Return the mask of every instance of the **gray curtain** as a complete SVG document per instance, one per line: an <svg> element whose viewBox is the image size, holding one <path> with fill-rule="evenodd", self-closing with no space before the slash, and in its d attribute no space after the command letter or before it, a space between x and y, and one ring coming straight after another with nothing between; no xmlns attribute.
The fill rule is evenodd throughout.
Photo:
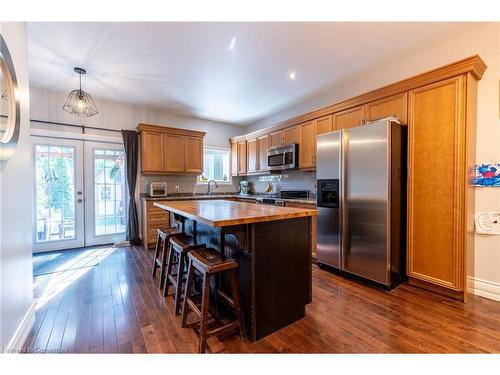
<svg viewBox="0 0 500 375"><path fill-rule="evenodd" d="M135 131L122 130L122 134L125 152L125 164L129 194L129 207L128 214L127 235L126 239L133 245L137 245L141 244L141 241L139 233L139 227L137 209L135 198L135 192L138 167L138 133Z"/></svg>

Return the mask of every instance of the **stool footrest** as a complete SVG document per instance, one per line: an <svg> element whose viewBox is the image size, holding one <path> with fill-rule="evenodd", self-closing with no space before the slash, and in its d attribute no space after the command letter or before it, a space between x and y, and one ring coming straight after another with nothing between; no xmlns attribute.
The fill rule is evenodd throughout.
<svg viewBox="0 0 500 375"><path fill-rule="evenodd" d="M216 290L218 297L219 295L222 299L222 301L223 301L231 307L234 308L234 300L231 298L225 293L218 289Z"/></svg>
<svg viewBox="0 0 500 375"><path fill-rule="evenodd" d="M207 337L214 336L233 329L239 328L239 322L237 321L232 321L234 322L229 322L221 326L209 331L207 331Z"/></svg>
<svg viewBox="0 0 500 375"><path fill-rule="evenodd" d="M202 315L201 311L197 306L192 300L188 298L186 301L189 306L194 313L200 318L202 317Z"/></svg>

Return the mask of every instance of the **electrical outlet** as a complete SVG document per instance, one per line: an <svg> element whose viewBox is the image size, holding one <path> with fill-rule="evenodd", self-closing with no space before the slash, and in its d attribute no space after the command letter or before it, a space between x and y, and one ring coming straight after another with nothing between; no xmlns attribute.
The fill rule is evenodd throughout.
<svg viewBox="0 0 500 375"><path fill-rule="evenodd" d="M179 192L180 190L179 186L177 184L175 187L175 192Z"/></svg>

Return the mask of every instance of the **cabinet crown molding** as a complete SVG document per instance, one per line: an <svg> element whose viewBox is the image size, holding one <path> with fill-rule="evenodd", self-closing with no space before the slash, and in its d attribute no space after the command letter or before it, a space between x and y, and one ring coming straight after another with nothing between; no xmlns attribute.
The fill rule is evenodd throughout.
<svg viewBox="0 0 500 375"><path fill-rule="evenodd" d="M137 129L139 132L144 131L149 131L165 133L185 136L203 138L205 137L206 133L204 132L197 131L178 128L169 127L165 126L148 124L142 123L138 123Z"/></svg>
<svg viewBox="0 0 500 375"><path fill-rule="evenodd" d="M257 130L251 133L231 138L230 142L241 141L255 138L269 133L273 133L286 128L321 117L354 107L366 104L373 101L381 99L449 78L463 74L470 73L477 80L481 79L487 67L485 63L479 55L474 55L408 78L359 95L354 97L331 104L262 129Z"/></svg>

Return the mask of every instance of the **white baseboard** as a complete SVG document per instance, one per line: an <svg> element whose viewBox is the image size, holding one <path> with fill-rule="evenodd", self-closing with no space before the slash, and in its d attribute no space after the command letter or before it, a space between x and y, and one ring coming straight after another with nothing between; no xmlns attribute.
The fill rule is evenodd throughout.
<svg viewBox="0 0 500 375"><path fill-rule="evenodd" d="M476 278L475 277L473 281L474 289L474 295L476 295L490 299L500 302L500 283L496 283Z"/></svg>
<svg viewBox="0 0 500 375"><path fill-rule="evenodd" d="M33 302L28 309L26 313L21 321L9 343L5 349L5 353L20 353L31 329L35 321L35 303Z"/></svg>

